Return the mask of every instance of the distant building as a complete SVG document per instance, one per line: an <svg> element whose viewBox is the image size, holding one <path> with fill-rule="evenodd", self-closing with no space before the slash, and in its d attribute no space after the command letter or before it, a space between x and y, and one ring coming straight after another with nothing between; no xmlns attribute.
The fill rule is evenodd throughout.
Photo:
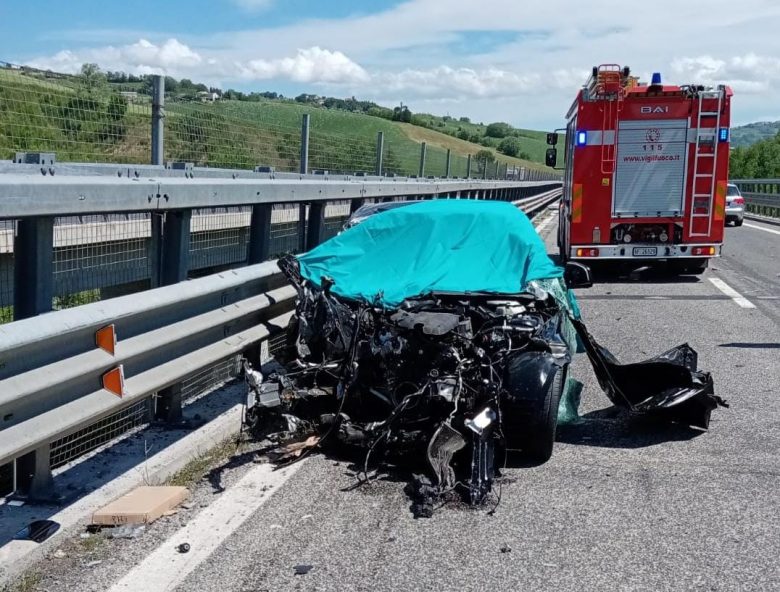
<svg viewBox="0 0 780 592"><path fill-rule="evenodd" d="M221 99L220 93L205 91L199 91L196 95L198 99L204 102L214 102Z"/></svg>
<svg viewBox="0 0 780 592"><path fill-rule="evenodd" d="M136 101L138 97L138 93L135 91L120 91L119 94L123 97L129 102L131 103Z"/></svg>

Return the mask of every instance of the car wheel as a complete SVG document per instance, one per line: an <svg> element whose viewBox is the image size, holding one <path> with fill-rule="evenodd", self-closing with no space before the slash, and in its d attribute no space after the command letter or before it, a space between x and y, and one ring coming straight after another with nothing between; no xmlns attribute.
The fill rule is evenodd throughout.
<svg viewBox="0 0 780 592"><path fill-rule="evenodd" d="M734 221L734 225L738 227L743 225L743 219L739 218Z"/></svg>
<svg viewBox="0 0 780 592"><path fill-rule="evenodd" d="M519 442L523 457L534 463L541 464L550 459L553 451L557 426L558 410L568 370L567 364L555 373L542 404L530 412L527 425L523 426L522 436Z"/></svg>
<svg viewBox="0 0 780 592"><path fill-rule="evenodd" d="M687 274L688 273L695 275L700 275L704 273L708 266L709 260L707 259L703 259L697 260L687 264L684 270Z"/></svg>

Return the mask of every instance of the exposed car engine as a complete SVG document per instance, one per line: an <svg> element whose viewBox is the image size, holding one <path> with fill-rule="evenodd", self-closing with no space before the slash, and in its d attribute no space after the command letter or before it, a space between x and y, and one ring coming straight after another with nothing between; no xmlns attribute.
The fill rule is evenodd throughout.
<svg viewBox="0 0 780 592"><path fill-rule="evenodd" d="M437 495L457 487L463 489L472 504L482 503L490 492L495 473L495 457L508 446L520 448L535 461L542 462L550 457L555 433L555 415L570 354L561 334L561 314L554 300L544 292L500 297L489 294L436 294L406 301L398 308L390 311L363 303L345 301L301 279L293 256L281 260L279 264L300 294L295 317L289 328L289 348L279 356L284 363L261 386L257 405L249 409L248 424L263 436L275 432L287 439L315 434L322 438L329 435L344 444L364 448L366 473L372 456L425 454L433 480L430 485ZM529 370L536 373L537 384L528 384Z"/></svg>

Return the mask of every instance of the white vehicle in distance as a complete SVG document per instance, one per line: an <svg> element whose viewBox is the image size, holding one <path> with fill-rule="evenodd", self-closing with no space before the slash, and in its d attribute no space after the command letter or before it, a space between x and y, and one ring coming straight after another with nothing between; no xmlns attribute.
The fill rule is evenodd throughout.
<svg viewBox="0 0 780 592"><path fill-rule="evenodd" d="M727 186L725 217L725 223L733 222L735 226L742 226L744 219L745 201L737 185L729 183Z"/></svg>

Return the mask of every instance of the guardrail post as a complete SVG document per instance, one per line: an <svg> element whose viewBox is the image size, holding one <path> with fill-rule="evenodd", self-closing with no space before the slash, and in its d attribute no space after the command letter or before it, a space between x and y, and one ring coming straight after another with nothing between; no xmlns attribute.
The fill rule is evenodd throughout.
<svg viewBox="0 0 780 592"><path fill-rule="evenodd" d="M324 227L325 202L321 201L310 203L309 210L309 214L307 223L308 227L306 237L306 249L307 251L312 249L322 242Z"/></svg>
<svg viewBox="0 0 780 592"><path fill-rule="evenodd" d="M183 421L182 404L182 387L181 383L177 383L158 392L155 419L170 424L180 423Z"/></svg>
<svg viewBox="0 0 780 592"><path fill-rule="evenodd" d="M301 174L307 174L309 169L309 138L310 118L310 114L303 114L302 120L301 135L300 171Z"/></svg>
<svg viewBox="0 0 780 592"><path fill-rule="evenodd" d="M301 202L298 207L298 251L303 253L306 249L306 243L307 221L306 215L307 211L307 203Z"/></svg>
<svg viewBox="0 0 780 592"><path fill-rule="evenodd" d="M254 204L252 208L250 220L249 237L247 248L247 264L251 265L263 262L269 258L270 252L270 239L272 208L272 204Z"/></svg>
<svg viewBox="0 0 780 592"><path fill-rule="evenodd" d="M376 158L376 165L375 174L378 176L382 176L383 166L384 138L384 132L379 131L377 135Z"/></svg>
<svg viewBox="0 0 780 592"><path fill-rule="evenodd" d="M17 233L14 240L14 320L32 317L52 310L53 300L53 235L54 217L43 217L42 218L20 219L17 224Z"/></svg>
<svg viewBox="0 0 780 592"><path fill-rule="evenodd" d="M423 178L425 174L426 154L426 143L422 141L421 146L420 158L419 171L419 178Z"/></svg>
<svg viewBox="0 0 780 592"><path fill-rule="evenodd" d="M154 75L152 79L153 84L152 103L151 142L151 164L156 165L162 165L164 161L164 94L165 90L164 77L161 75Z"/></svg>
<svg viewBox="0 0 780 592"><path fill-rule="evenodd" d="M162 228L160 279L161 286L174 284L187 279L187 275L189 268L191 220L191 210L175 210L166 212Z"/></svg>
<svg viewBox="0 0 780 592"><path fill-rule="evenodd" d="M18 489L28 500L45 502L54 501L56 497L50 462L50 443L45 443L33 451L18 458L16 462L18 479L17 484Z"/></svg>
<svg viewBox="0 0 780 592"><path fill-rule="evenodd" d="M363 198L354 198L350 200L350 215L354 213L356 211L365 203L365 199Z"/></svg>
<svg viewBox="0 0 780 592"><path fill-rule="evenodd" d="M470 153L467 157L466 173L466 177L467 179L471 178L471 175L472 157Z"/></svg>
<svg viewBox="0 0 780 592"><path fill-rule="evenodd" d="M447 149L446 158L446 168L445 177L448 178L450 177L451 169L451 149Z"/></svg>

